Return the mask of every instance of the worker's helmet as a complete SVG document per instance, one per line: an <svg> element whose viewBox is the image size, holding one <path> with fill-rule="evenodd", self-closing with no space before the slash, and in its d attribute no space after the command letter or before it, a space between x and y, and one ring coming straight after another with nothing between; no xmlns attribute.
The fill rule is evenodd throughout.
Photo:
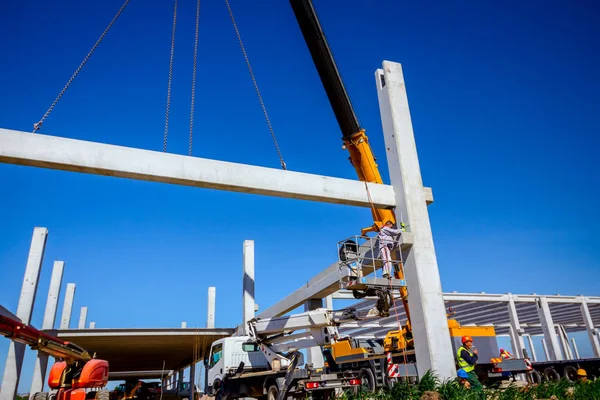
<svg viewBox="0 0 600 400"><path fill-rule="evenodd" d="M581 368L580 367L577 371L577 376L587 377L587 374L585 370Z"/></svg>
<svg viewBox="0 0 600 400"><path fill-rule="evenodd" d="M463 336L461 340L464 345L465 343L470 341L471 342L473 341L471 337L469 336Z"/></svg>
<svg viewBox="0 0 600 400"><path fill-rule="evenodd" d="M505 351L502 347L500 350L501 353Z"/></svg>
<svg viewBox="0 0 600 400"><path fill-rule="evenodd" d="M468 379L468 375L464 369L459 369L457 372L457 376L460 378L464 379Z"/></svg>
<svg viewBox="0 0 600 400"><path fill-rule="evenodd" d="M390 224L393 225L393 222L391 220L387 220L384 225Z"/></svg>

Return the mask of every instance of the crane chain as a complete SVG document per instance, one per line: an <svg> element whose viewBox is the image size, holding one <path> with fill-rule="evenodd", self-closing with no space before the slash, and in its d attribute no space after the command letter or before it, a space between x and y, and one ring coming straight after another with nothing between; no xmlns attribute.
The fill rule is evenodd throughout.
<svg viewBox="0 0 600 400"><path fill-rule="evenodd" d="M125 0L124 4L121 7L92 48L88 53L84 59L65 85L44 115L38 122L34 124L34 128L32 133L34 133L40 129L43 123L47 118L65 93L75 78L79 73L90 57L116 21L119 17L129 2L129 0Z"/></svg>
<svg viewBox="0 0 600 400"><path fill-rule="evenodd" d="M167 99L165 119L165 127L163 145L163 152L166 152L167 146L168 135L169 119L170 106L171 102L171 92L172 80L173 62L174 54L175 38L178 0L174 0L174 6L172 34L170 54L169 73L168 82Z"/></svg>
<svg viewBox="0 0 600 400"><path fill-rule="evenodd" d="M192 88L191 99L190 124L189 137L189 141L188 156L192 156L193 134L194 113L195 107L195 90L196 82L197 60L198 43L199 27L200 0L198 0L197 3L196 17L195 38L193 64Z"/></svg>
<svg viewBox="0 0 600 400"><path fill-rule="evenodd" d="M263 100L258 87L257 82L255 77L240 34L236 23L233 14L232 10L229 3L229 0L225 0L231 20L233 25L244 57L260 103L267 123L274 143L277 151L281 166L283 170L287 170L287 167L280 150L278 144L275 134L273 129Z"/></svg>

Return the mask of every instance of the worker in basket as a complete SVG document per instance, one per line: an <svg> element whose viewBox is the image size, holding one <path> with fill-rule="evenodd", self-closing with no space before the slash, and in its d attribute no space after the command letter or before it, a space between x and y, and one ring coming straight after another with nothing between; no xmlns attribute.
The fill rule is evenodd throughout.
<svg viewBox="0 0 600 400"><path fill-rule="evenodd" d="M383 262L383 277L391 279L392 277L392 259L391 252L398 240L398 239L402 232L400 229L394 229L392 221L387 221L378 233L379 247L379 257Z"/></svg>
<svg viewBox="0 0 600 400"><path fill-rule="evenodd" d="M500 356L503 360L506 359L513 359L515 358L510 352L506 350L501 348L500 351Z"/></svg>
<svg viewBox="0 0 600 400"><path fill-rule="evenodd" d="M464 370L467 374L469 383L473 389L481 389L482 385L474 371L476 363L478 359L478 350L473 347L473 339L469 336L463 336L461 339L462 345L457 352L457 360L460 368Z"/></svg>

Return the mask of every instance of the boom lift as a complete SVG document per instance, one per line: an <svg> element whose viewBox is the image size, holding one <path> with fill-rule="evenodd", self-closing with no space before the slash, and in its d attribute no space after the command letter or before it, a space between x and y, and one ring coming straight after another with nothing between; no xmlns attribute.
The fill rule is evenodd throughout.
<svg viewBox="0 0 600 400"><path fill-rule="evenodd" d="M31 349L43 352L57 359L50 371L48 382L51 393L42 392L34 394L34 400L79 400L90 399L109 400L109 390L99 390L107 385L109 369L108 362L104 360L96 359L84 349L73 343L61 340L53 336L41 332L32 326L24 324L7 310L0 305L0 335L4 336L13 341L28 345ZM90 393L89 389L98 389Z"/></svg>

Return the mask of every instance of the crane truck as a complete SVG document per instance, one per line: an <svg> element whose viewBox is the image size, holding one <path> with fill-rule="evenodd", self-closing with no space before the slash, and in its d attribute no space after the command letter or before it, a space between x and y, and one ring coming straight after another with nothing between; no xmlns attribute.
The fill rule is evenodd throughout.
<svg viewBox="0 0 600 400"><path fill-rule="evenodd" d="M86 399L109 400L110 395L108 390L104 389L108 381L109 366L107 361L96 358L85 350L74 343L61 340L55 337L39 331L31 325L27 325L0 305L0 334L10 340L30 346L31 349L43 352L57 359L50 371L48 381L50 392L40 392L33 395L33 400L82 400Z"/></svg>

